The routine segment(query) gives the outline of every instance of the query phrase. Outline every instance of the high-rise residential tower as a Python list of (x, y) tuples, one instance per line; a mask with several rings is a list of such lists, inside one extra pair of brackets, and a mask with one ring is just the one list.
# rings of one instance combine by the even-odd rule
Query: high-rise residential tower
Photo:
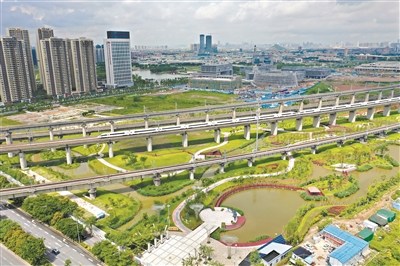
[(204, 34), (201, 34), (200, 37), (199, 52), (199, 53), (203, 53), (205, 48)]
[(24, 46), (26, 57), (25, 63), (27, 67), (29, 72), (30, 82), (30, 86), (34, 92), (36, 89), (36, 83), (34, 69), (32, 55), (32, 50), (30, 43), (28, 30), (23, 29), (19, 28), (9, 28), (8, 31), (8, 36), (13, 37), (14, 37), (18, 40), (24, 42)]
[(0, 40), (0, 93), (1, 101), (5, 103), (17, 102), (30, 99), (32, 96), (32, 86), (30, 72), (27, 60), (28, 57), (25, 42), (14, 37), (2, 37)]
[[(37, 42), (36, 49), (39, 66), (40, 78), (43, 85), (44, 87), (44, 79), (45, 81), (44, 75), (44, 71), (43, 60), (41, 52), (41, 45), (40, 41), (46, 39), (51, 38), (49, 37), (54, 37), (54, 34), (53, 29), (47, 28), (39, 28), (37, 32)], [(45, 88), (44, 88), (45, 90), (47, 89)]]
[(106, 68), (107, 86), (112, 88), (119, 87), (125, 87), (133, 85), (132, 74), (131, 55), (130, 46), (130, 33), (125, 31), (107, 31), (107, 39), (104, 40), (105, 68)]
[(48, 38), (40, 40), (40, 50), (41, 58), (40, 62), (42, 74), (43, 79), (42, 80), (44, 88), (47, 92), (48, 95), (56, 96), (60, 96), (67, 95), (71, 93), (72, 83), (69, 63), (67, 42), (65, 39), (53, 37)]
[(77, 39), (67, 40), (68, 50), (68, 54), (71, 77), (72, 87), (72, 93), (87, 93), (97, 88), (96, 69), (94, 59), (94, 46), (93, 41), (85, 38), (81, 38)]

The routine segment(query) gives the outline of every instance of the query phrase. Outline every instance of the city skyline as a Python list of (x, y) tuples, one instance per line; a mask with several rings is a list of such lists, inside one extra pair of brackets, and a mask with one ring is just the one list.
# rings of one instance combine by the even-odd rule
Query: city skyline
[(93, 40), (97, 44), (101, 44), (106, 37), (106, 30), (129, 31), (131, 34), (131, 45), (167, 45), (171, 47), (188, 47), (189, 44), (198, 42), (198, 35), (201, 33), (213, 35), (213, 43), (253, 43), (257, 44), (276, 43), (293, 43), (312, 42), (326, 44), (340, 42), (366, 42), (395, 41), (399, 39), (399, 2), (393, 1), (332, 1), (316, 2), (294, 1), (249, 1), (245, 2), (225, 1), (214, 2), (160, 1), (151, 2), (113, 1), (100, 2), (90, 1), (69, 3), (56, 1), (30, 2), (13, 2), (5, 0), (0, 3), (2, 13), (1, 30), (4, 37), (7, 28), (18, 27), (29, 29), (31, 40), (37, 39), (34, 33), (40, 27), (52, 27), (57, 33), (56, 37), (65, 38), (65, 37), (78, 38), (84, 36)]

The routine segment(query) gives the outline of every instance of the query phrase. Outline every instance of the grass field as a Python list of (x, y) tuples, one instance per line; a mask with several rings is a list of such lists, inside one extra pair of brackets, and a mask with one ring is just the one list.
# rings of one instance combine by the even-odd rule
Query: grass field
[(125, 114), (149, 112), (172, 110), (176, 108), (181, 109), (207, 105), (224, 104), (234, 102), (237, 96), (227, 94), (212, 92), (189, 91), (187, 92), (170, 94), (151, 96), (146, 96), (126, 95), (96, 99), (88, 100), (90, 102), (121, 107), (124, 109), (116, 109), (109, 112), (110, 113), (122, 115)]
[(18, 121), (14, 120), (4, 117), (0, 117), (0, 126), (4, 127), (7, 126), (11, 126), (23, 124)]

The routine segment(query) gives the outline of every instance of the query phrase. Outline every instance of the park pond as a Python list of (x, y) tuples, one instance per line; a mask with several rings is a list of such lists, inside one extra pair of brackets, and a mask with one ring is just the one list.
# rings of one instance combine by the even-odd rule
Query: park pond
[[(300, 197), (300, 193), (294, 191), (262, 188), (263, 189), (255, 189), (239, 192), (227, 198), (222, 204), (224, 206), (229, 206), (240, 209), (244, 212), (246, 218), (246, 222), (243, 227), (234, 231), (227, 232), (222, 234), (238, 237), (239, 242), (245, 242), (253, 240), (262, 235), (267, 235), (273, 237), (282, 233), (284, 227), (295, 214), (298, 208), (299, 208), (307, 203)], [(395, 175), (400, 171), (399, 166), (389, 170), (380, 169), (376, 167), (366, 172), (359, 172), (355, 171), (350, 173), (359, 180), (359, 190), (354, 194), (349, 197), (335, 200), (335, 204), (350, 204), (366, 194), (369, 186), (385, 177), (388, 178)], [(328, 175), (335, 172), (321, 166), (313, 165), (313, 172), (310, 177), (316, 178)], [(388, 154), (398, 161), (400, 160), (399, 146), (390, 145)]]
[(161, 81), (162, 80), (179, 78), (186, 77), (185, 75), (176, 74), (162, 73), (153, 73), (149, 70), (133, 70), (132, 73), (140, 76), (144, 79), (153, 79), (157, 81)]

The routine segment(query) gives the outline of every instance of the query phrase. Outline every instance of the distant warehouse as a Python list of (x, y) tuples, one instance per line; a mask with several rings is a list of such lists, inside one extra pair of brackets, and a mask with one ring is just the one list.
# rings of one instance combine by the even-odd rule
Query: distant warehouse
[(223, 77), (219, 76), (221, 77), (194, 77), (189, 79), (189, 87), (193, 88), (211, 90), (233, 90), (238, 89), (242, 87), (242, 82), (240, 77), (229, 76)]
[(400, 62), (394, 61), (391, 61), (387, 62), (378, 62), (366, 64), (358, 65), (360, 66), (355, 67), (355, 71), (359, 74), (363, 74), (372, 75), (370, 74), (379, 75), (399, 75), (400, 71)]
[(282, 71), (292, 71), (298, 73), (303, 73), (304, 77), (308, 79), (322, 79), (328, 77), (331, 73), (331, 69), (327, 68), (313, 67), (296, 67), (286, 66), (281, 68)]

